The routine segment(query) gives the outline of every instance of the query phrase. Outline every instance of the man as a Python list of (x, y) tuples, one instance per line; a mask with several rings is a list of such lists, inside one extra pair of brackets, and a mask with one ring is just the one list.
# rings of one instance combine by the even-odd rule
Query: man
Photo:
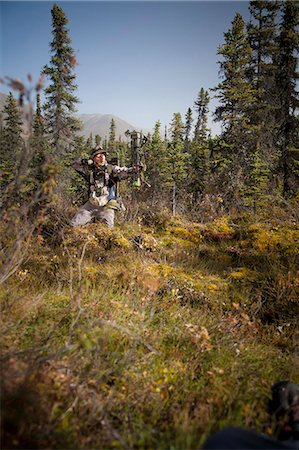
[(107, 159), (107, 153), (99, 146), (92, 151), (89, 159), (80, 159), (74, 162), (71, 166), (88, 182), (89, 188), (89, 199), (79, 210), (71, 220), (71, 224), (73, 227), (88, 224), (93, 218), (97, 218), (107, 226), (113, 229), (115, 210), (121, 209), (121, 205), (117, 200), (116, 186), (118, 182), (127, 179), (142, 170), (142, 166), (134, 166), (130, 168), (108, 164)]

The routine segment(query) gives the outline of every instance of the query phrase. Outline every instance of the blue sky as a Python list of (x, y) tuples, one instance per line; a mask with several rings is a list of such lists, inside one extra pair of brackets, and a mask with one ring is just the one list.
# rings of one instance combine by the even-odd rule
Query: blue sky
[[(214, 87), (219, 81), (217, 48), (223, 43), (223, 33), (228, 30), (236, 12), (240, 12), (246, 21), (249, 17), (247, 1), (221, 1), (166, 1), (136, 2), (118, 1), (103, 2), (99, 1), (69, 1), (57, 2), (63, 9), (69, 20), (68, 26), (73, 47), (77, 55), (78, 63), (76, 70), (78, 88), (77, 94), (81, 102), (78, 106), (78, 113), (92, 113), (113, 114), (122, 118), (137, 127), (151, 129), (159, 118), (163, 126), (169, 124), (174, 112), (180, 112), (184, 118), (188, 107), (192, 108), (201, 86), (206, 89)], [(50, 56), (49, 44), (52, 39), (51, 8), (54, 2), (40, 1), (25, 2), (0, 1), (1, 27), (0, 43), (1, 47), (0, 76), (8, 75), (25, 81), (28, 73), (32, 74), (34, 81), (38, 79), (41, 68), (49, 62)], [(210, 119), (210, 124), (215, 134), (220, 126), (212, 124)], [(215, 100), (211, 100), (211, 117), (215, 106)], [(0, 90), (6, 93), (4, 86), (0, 86)]]

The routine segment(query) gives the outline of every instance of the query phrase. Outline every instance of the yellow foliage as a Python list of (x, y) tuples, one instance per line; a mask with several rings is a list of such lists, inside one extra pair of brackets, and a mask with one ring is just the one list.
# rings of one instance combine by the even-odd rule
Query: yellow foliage
[(196, 228), (179, 227), (175, 227), (169, 229), (170, 234), (175, 236), (181, 239), (182, 240), (186, 240), (189, 242), (195, 243), (199, 243), (201, 242), (203, 238), (199, 232)]
[(143, 250), (147, 252), (153, 252), (157, 250), (157, 246), (158, 244), (156, 239), (150, 234), (140, 234), (138, 235), (133, 237), (133, 242), (135, 246), (137, 246), (138, 249)]
[(229, 217), (227, 216), (223, 216), (218, 218), (217, 218), (211, 223), (207, 225), (203, 228), (202, 232), (204, 235), (212, 240), (218, 241), (219, 240), (232, 239), (234, 235), (234, 229), (230, 226), (229, 221)]
[(234, 232), (233, 228), (230, 226), (229, 221), (229, 217), (227, 216), (223, 216), (214, 220), (211, 226), (211, 228), (215, 231), (220, 233), (224, 233), (228, 235), (232, 235)]
[(249, 269), (245, 267), (241, 267), (239, 268), (238, 268), (230, 274), (229, 278), (236, 280), (251, 279), (255, 276), (255, 272), (254, 272)]
[(132, 243), (121, 234), (119, 233), (113, 236), (113, 244), (118, 247), (125, 249), (131, 249), (132, 247)]
[(273, 250), (282, 250), (288, 253), (293, 254), (297, 254), (299, 251), (299, 230), (292, 227), (288, 227), (286, 224), (282, 227), (274, 226), (270, 227), (264, 224), (254, 224), (249, 227), (248, 230), (253, 233), (253, 248), (263, 253)]
[(105, 249), (113, 247), (122, 248), (127, 250), (132, 248), (132, 243), (117, 229), (110, 229), (102, 225), (95, 224), (91, 224), (85, 227), (79, 227), (69, 230), (69, 232), (65, 239), (64, 244), (68, 246), (72, 247), (79, 250), (79, 252), (82, 245), (87, 244), (86, 249), (92, 251), (97, 251), (101, 247)]
[(68, 246), (73, 247), (77, 250), (77, 249), (81, 248), (82, 244), (88, 243), (87, 244), (88, 248), (97, 248), (98, 246), (98, 242), (97, 238), (90, 228), (91, 227), (76, 227), (78, 228), (74, 228), (70, 229), (64, 240), (64, 245)]
[(169, 275), (173, 274), (174, 270), (175, 270), (173, 267), (166, 264), (162, 264), (162, 263), (160, 264), (154, 264), (150, 266), (150, 270), (154, 273), (156, 273), (160, 275), (164, 278), (168, 278), (169, 276)]
[(206, 287), (211, 291), (216, 291), (218, 290), (218, 286), (214, 284), (210, 284)]

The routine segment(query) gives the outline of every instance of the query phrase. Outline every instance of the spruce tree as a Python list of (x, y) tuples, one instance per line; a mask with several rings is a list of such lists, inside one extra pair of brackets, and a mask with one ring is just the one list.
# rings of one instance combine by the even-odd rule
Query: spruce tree
[(112, 118), (110, 124), (109, 135), (108, 146), (108, 150), (110, 157), (114, 158), (117, 157), (116, 146), (116, 126), (114, 118)]
[(167, 145), (165, 156), (163, 163), (162, 176), (162, 180), (169, 189), (171, 193), (172, 212), (175, 216), (177, 208), (177, 198), (184, 193), (187, 174), (188, 155), (184, 151), (184, 143), (183, 139), (184, 131), (184, 125), (180, 113), (174, 113), (170, 128), (171, 140)]
[(71, 40), (69, 36), (69, 31), (66, 27), (68, 20), (62, 8), (55, 3), (51, 11), (52, 15), (53, 39), (50, 45), (52, 56), (49, 64), (43, 68), (43, 72), (48, 78), (50, 82), (49, 86), (45, 88), (46, 102), (44, 105), (45, 116), (47, 131), (53, 150), (54, 154), (58, 162), (64, 156), (69, 145), (74, 139), (76, 131), (80, 129), (81, 123), (75, 118), (76, 104), (80, 101), (74, 94), (76, 89), (74, 69), (77, 63), (74, 51), (71, 46)]
[[(240, 197), (238, 193), (244, 182), (244, 175), (249, 167), (251, 142), (252, 136), (255, 132), (250, 122), (250, 116), (255, 100), (253, 85), (248, 81), (248, 71), (250, 66), (252, 53), (249, 43), (244, 20), (241, 15), (237, 13), (228, 32), (224, 33), (225, 42), (218, 50), (218, 54), (222, 55), (223, 59), (220, 63), (220, 71), (223, 81), (215, 88), (220, 104), (216, 109), (215, 114), (216, 120), (221, 121), (223, 125), (224, 130), (221, 137), (224, 140), (222, 161), (221, 165), (224, 172), (219, 174), (219, 179), (221, 183), (226, 185), (227, 197), (231, 202), (235, 198)], [(223, 191), (224, 186), (219, 186), (219, 190)]]
[(103, 143), (103, 149), (106, 151), (108, 151), (108, 143), (107, 136), (105, 136)]
[(148, 156), (147, 161), (147, 167), (146, 176), (153, 190), (154, 196), (159, 193), (160, 198), (163, 190), (162, 185), (161, 174), (163, 170), (163, 166), (165, 157), (165, 143), (161, 137), (161, 125), (160, 121), (157, 121), (154, 128), (154, 132), (151, 139), (147, 145), (147, 152)]
[(102, 139), (100, 135), (98, 134), (96, 134), (95, 137), (95, 144), (96, 146), (100, 146), (101, 144)]
[(184, 129), (184, 125), (182, 121), (182, 118), (180, 113), (174, 113), (173, 116), (172, 123), (171, 121), (170, 129), (171, 141), (175, 143), (181, 142), (183, 141)]
[(210, 100), (208, 92), (201, 88), (200, 92), (199, 92), (197, 100), (195, 102), (195, 109), (197, 117), (195, 128), (194, 141), (201, 143), (201, 140), (206, 140), (207, 130), (208, 132), (207, 125), (208, 106)]
[(40, 94), (37, 94), (36, 101), (36, 110), (33, 122), (33, 133), (35, 137), (43, 137), (44, 135), (44, 118), (42, 117), (41, 106), (40, 98)]
[(259, 148), (258, 147), (251, 153), (250, 164), (248, 174), (245, 180), (245, 184), (243, 189), (244, 201), (245, 205), (251, 207), (256, 214), (258, 207), (264, 207), (266, 202), (266, 198), (268, 178), (268, 171), (267, 164), (263, 162)]
[(22, 150), (24, 144), (22, 138), (22, 122), (20, 113), (16, 101), (10, 91), (4, 106), (4, 124), (2, 132), (1, 147), (1, 153), (0, 168), (2, 173), (1, 182), (1, 187), (5, 188), (9, 182), (13, 180), (18, 163)]
[(41, 111), (40, 94), (37, 94), (36, 103), (36, 111), (33, 120), (33, 133), (31, 141), (31, 145), (33, 150), (33, 155), (32, 160), (30, 165), (31, 169), (30, 171), (30, 175), (33, 185), (37, 188), (39, 184), (45, 180), (44, 167), (47, 157), (49, 157), (50, 149), (47, 141), (45, 135), (44, 119)]
[(279, 53), (277, 77), (277, 88), (279, 95), (279, 108), (277, 112), (277, 121), (279, 125), (278, 141), (280, 153), (279, 164), (279, 168), (282, 178), (282, 193), (284, 197), (288, 197), (296, 192), (296, 182), (298, 182), (299, 168), (298, 129), (298, 118), (296, 115), (296, 109), (298, 106), (298, 93), (296, 89), (296, 84), (298, 79), (297, 64), (297, 59), (299, 44), (298, 26), (299, 12), (298, 3), (291, 1), (285, 1), (283, 9), (283, 14), (280, 28), (279, 43)]
[(244, 21), (241, 15), (237, 13), (232, 23), (231, 29), (226, 33), (224, 33), (225, 40), (225, 44), (218, 49), (218, 54), (222, 55), (223, 59), (220, 63), (220, 73), (223, 80), (215, 89), (218, 92), (216, 96), (219, 100), (220, 106), (216, 108), (215, 114), (216, 120), (222, 121), (226, 133), (232, 143), (238, 145), (243, 141), (249, 120), (249, 115), (254, 99), (254, 92), (252, 84), (248, 82), (247, 75), (251, 58), (251, 49), (248, 40)]
[(273, 176), (274, 170), (277, 163), (277, 128), (276, 114), (278, 107), (278, 91), (276, 83), (276, 78), (278, 54), (277, 36), (278, 32), (277, 25), (277, 16), (279, 9), (279, 2), (275, 1), (257, 0), (251, 0), (250, 7), (251, 20), (248, 29), (249, 40), (252, 51), (252, 58), (250, 70), (248, 72), (250, 79), (255, 91), (255, 107), (252, 111), (251, 117), (251, 121), (255, 126), (255, 139), (253, 139), (253, 144), (254, 152), (258, 151), (263, 161), (268, 167), (272, 180), (268, 180), (272, 186), (274, 182)]
[(185, 119), (184, 138), (185, 146), (185, 150), (188, 154), (190, 145), (191, 137), (191, 131), (193, 119), (192, 115), (192, 111), (190, 107), (189, 107), (186, 114)]
[(2, 155), (3, 161), (9, 164), (14, 164), (18, 157), (22, 146), (22, 139), (21, 135), (22, 131), (22, 122), (21, 117), (16, 101), (13, 96), (11, 92), (10, 92), (7, 98), (4, 108), (4, 116), (3, 139), (3, 144)]
[(207, 127), (208, 115), (209, 95), (202, 87), (195, 102), (195, 109), (197, 116), (194, 137), (191, 146), (190, 154), (189, 187), (192, 193), (192, 201), (196, 202), (204, 192), (209, 173), (208, 167), (209, 147), (209, 131)]
[(91, 131), (86, 141), (86, 148), (85, 150), (89, 153), (90, 153), (94, 146), (93, 137), (92, 133)]
[(130, 151), (128, 143), (122, 141), (121, 136), (119, 136), (119, 139), (117, 143), (116, 144), (116, 149), (117, 159), (118, 165), (123, 166), (131, 165), (130, 164), (129, 159), (129, 155)]

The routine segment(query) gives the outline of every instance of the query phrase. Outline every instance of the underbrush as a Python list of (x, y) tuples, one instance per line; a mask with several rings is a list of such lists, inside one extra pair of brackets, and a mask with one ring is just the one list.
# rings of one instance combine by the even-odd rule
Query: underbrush
[(149, 211), (138, 224), (129, 223), (111, 230), (95, 223), (76, 230), (47, 224), (30, 241), (30, 256), (1, 287), (2, 381), (3, 410), (2, 435), (4, 448), (121, 448), (194, 449), (199, 447), (210, 433), (226, 426), (243, 426), (273, 434), (273, 423), (267, 412), (271, 384), (280, 379), (291, 379), (298, 383), (299, 368), (296, 354), (298, 317), (298, 229), (294, 222), (267, 220), (258, 222), (252, 217), (221, 217), (208, 224), (189, 223), (177, 217), (170, 220), (165, 211), (156, 219)]

